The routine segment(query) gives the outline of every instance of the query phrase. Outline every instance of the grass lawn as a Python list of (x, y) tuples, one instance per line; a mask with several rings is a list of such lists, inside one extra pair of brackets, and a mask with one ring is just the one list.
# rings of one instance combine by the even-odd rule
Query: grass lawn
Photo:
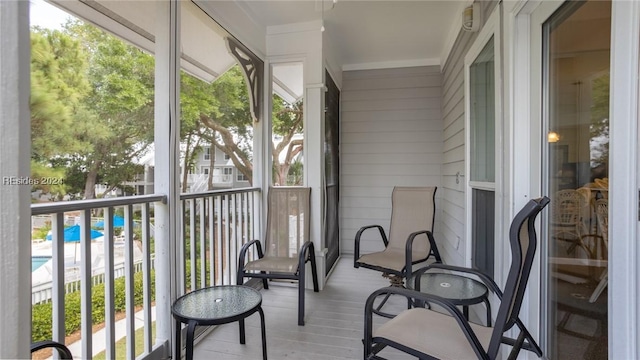
[[(143, 340), (144, 342), (144, 327), (143, 327), (135, 331), (135, 352), (136, 358), (143, 353), (144, 349)], [(116, 342), (116, 359), (126, 359), (126, 336)], [(105, 352), (103, 351), (92, 358), (95, 360), (105, 360)], [(153, 322), (151, 331), (152, 339), (155, 338), (156, 330), (155, 322)]]

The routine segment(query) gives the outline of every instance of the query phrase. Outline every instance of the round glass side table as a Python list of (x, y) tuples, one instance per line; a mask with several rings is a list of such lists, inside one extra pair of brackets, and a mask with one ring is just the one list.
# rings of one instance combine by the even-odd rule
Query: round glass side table
[[(487, 326), (491, 326), (491, 313), (490, 304), (488, 300), (488, 289), (483, 283), (465, 276), (447, 273), (431, 272), (424, 272), (418, 271), (407, 279), (407, 287), (423, 293), (439, 296), (448, 300), (455, 305), (462, 306), (464, 316), (468, 321), (468, 306), (481, 303), (485, 303), (487, 310)], [(424, 304), (416, 304), (420, 306), (424, 306)]]
[(180, 359), (181, 343), (181, 323), (187, 323), (186, 350), (186, 360), (193, 360), (193, 347), (195, 326), (204, 326), (219, 325), (239, 321), (240, 344), (245, 344), (245, 332), (244, 319), (256, 312), (260, 314), (261, 324), (263, 360), (267, 360), (266, 337), (264, 314), (261, 307), (262, 299), (261, 294), (255, 289), (241, 285), (228, 285), (224, 286), (213, 286), (193, 291), (178, 298), (172, 306), (172, 313), (176, 321), (175, 355)]

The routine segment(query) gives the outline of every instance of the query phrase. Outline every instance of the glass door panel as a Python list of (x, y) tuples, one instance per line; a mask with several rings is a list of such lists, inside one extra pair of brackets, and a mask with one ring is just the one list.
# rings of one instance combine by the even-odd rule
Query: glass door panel
[(610, 1), (587, 1), (583, 2), (568, 2), (557, 10), (543, 25), (543, 48), (544, 58), (543, 77), (544, 91), (543, 112), (547, 128), (546, 165), (545, 174), (547, 191), (552, 197), (547, 238), (548, 260), (548, 353), (550, 359), (606, 359), (608, 339), (607, 328), (607, 302), (608, 200), (609, 92), (611, 5)]

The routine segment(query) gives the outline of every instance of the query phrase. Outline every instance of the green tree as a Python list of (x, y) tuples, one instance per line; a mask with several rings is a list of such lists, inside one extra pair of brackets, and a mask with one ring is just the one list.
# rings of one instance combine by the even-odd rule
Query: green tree
[[(253, 120), (249, 108), (249, 100), (246, 84), (239, 66), (234, 66), (210, 84), (185, 74), (182, 78), (181, 85), (181, 107), (185, 107), (182, 119), (187, 124), (194, 124), (197, 129), (197, 135), (229, 156), (235, 167), (252, 182), (252, 169)], [(212, 148), (212, 157), (214, 153)]]
[[(282, 185), (299, 185), (302, 180), (301, 173), (302, 164), (297, 156), (303, 151), (303, 138), (294, 138), (294, 136), (303, 134), (303, 104), (302, 100), (292, 104), (288, 103), (279, 96), (275, 94), (273, 96), (273, 107), (272, 126), (273, 132), (279, 136), (281, 140), (272, 144), (272, 154), (274, 183)], [(296, 179), (289, 182), (289, 174)], [(285, 151), (285, 157), (280, 156)]]
[(591, 166), (596, 167), (601, 166), (608, 167), (609, 151), (609, 106), (610, 84), (610, 77), (608, 73), (593, 80), (593, 101), (591, 109), (591, 118), (590, 131), (591, 139), (595, 140), (592, 146), (592, 153)]
[(31, 93), (30, 102), (32, 133), (32, 151), (34, 159), (38, 161), (44, 161), (54, 156), (63, 154), (70, 149), (77, 149), (85, 145), (79, 144), (69, 135), (73, 132), (75, 111), (82, 105), (80, 101), (90, 90), (87, 78), (83, 76), (86, 72), (87, 60), (83, 53), (79, 42), (63, 32), (44, 29), (34, 28), (31, 34), (31, 46), (32, 50), (31, 65)]
[[(207, 83), (187, 74), (183, 73), (181, 80), (182, 137), (186, 149), (184, 156), (186, 166), (183, 170), (183, 187), (186, 182), (189, 165), (193, 164), (203, 145), (210, 144), (228, 155), (236, 168), (252, 183), (253, 179), (252, 148), (254, 123), (249, 107), (249, 97), (246, 83), (239, 66), (234, 66), (211, 83)], [(303, 141), (293, 137), (302, 133), (303, 115), (303, 103), (289, 104), (274, 94), (273, 107), (273, 132), (282, 139), (272, 147), (275, 182), (285, 184), (291, 167), (297, 156), (302, 151)], [(210, 168), (213, 169), (214, 153), (212, 148)], [(284, 160), (280, 162), (280, 155), (285, 152)], [(214, 171), (209, 171), (211, 180)]]
[(70, 168), (82, 169), (85, 175), (84, 198), (96, 198), (95, 186), (99, 179), (109, 186), (108, 191), (122, 186), (124, 182), (133, 180), (142, 170), (141, 166), (136, 164), (135, 160), (144, 154), (153, 140), (153, 101), (154, 57), (91, 25), (78, 21), (72, 21), (65, 26), (65, 31), (79, 40), (88, 58), (89, 64), (87, 74), (91, 90), (83, 100), (86, 109), (91, 109), (85, 114), (88, 125), (79, 128), (77, 137), (92, 145), (84, 150), (77, 152), (75, 156), (69, 158)]
[[(31, 94), (30, 99), (32, 143), (32, 178), (37, 179), (44, 177), (62, 179), (64, 175), (64, 167), (58, 167), (51, 164), (50, 159), (63, 156), (68, 153), (89, 147), (89, 145), (75, 136), (79, 121), (78, 114), (82, 113), (82, 99), (89, 93), (90, 88), (86, 73), (88, 63), (80, 43), (68, 34), (55, 30), (51, 30), (34, 27), (31, 32)], [(43, 183), (35, 186), (33, 190), (42, 190), (59, 198), (67, 192), (67, 186), (62, 183)]]

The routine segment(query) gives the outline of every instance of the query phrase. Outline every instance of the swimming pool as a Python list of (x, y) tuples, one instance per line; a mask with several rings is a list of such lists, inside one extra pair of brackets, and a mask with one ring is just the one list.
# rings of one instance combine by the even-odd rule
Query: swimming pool
[(43, 265), (53, 257), (49, 256), (32, 256), (32, 272), (34, 271)]

